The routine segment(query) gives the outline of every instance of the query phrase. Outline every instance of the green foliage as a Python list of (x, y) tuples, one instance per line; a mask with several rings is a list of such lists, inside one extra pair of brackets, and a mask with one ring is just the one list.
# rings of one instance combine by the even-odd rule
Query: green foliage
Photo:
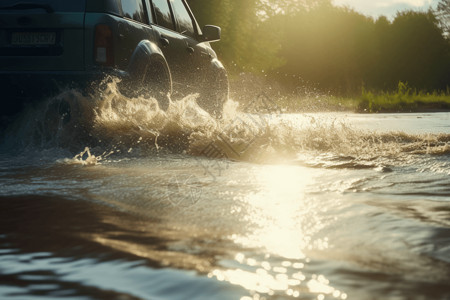
[(258, 12), (261, 8), (261, 2), (258, 0), (210, 0), (206, 1), (202, 0), (187, 0), (190, 6), (201, 25), (212, 24), (222, 27), (222, 39), (220, 43), (213, 44), (213, 46), (227, 66), (231, 70), (237, 72), (244, 70), (259, 72), (275, 68), (282, 64), (282, 60), (278, 58), (277, 53), (279, 46), (272, 41), (276, 38), (276, 33), (266, 27), (266, 23), (261, 21)]
[[(417, 88), (426, 90), (445, 89), (450, 81), (450, 66), (449, 43), (444, 37), (438, 21), (432, 13), (406, 11), (398, 14), (392, 23), (383, 17), (375, 21), (350, 9), (327, 6), (319, 6), (311, 10), (299, 12), (290, 16), (282, 17), (287, 23), (280, 42), (282, 46), (280, 54), (287, 63), (278, 70), (282, 74), (296, 74), (308, 81), (318, 83), (322, 91), (330, 91), (336, 94), (355, 94), (363, 83), (370, 88), (385, 89), (393, 89), (398, 81), (407, 81)], [(272, 20), (275, 24), (281, 20)]]
[(446, 91), (420, 92), (410, 87), (407, 83), (399, 82), (396, 91), (388, 92), (379, 92), (367, 90), (364, 87), (359, 95), (351, 97), (330, 95), (325, 95), (318, 93), (277, 97), (271, 98), (283, 112), (295, 113), (306, 112), (341, 111), (367, 113), (395, 113), (418, 112), (429, 112), (450, 111), (450, 86)]
[(436, 13), (441, 23), (442, 28), (446, 31), (447, 37), (450, 38), (450, 0), (441, 0), (438, 5), (437, 7), (437, 11)]
[(418, 92), (410, 87), (407, 83), (399, 82), (397, 92), (372, 93), (372, 92), (363, 90), (361, 96), (355, 99), (357, 103), (357, 111), (364, 112), (404, 112), (433, 111), (450, 110), (450, 92), (439, 92), (435, 91), (431, 93), (422, 92)]
[(296, 90), (300, 84), (309, 83), (319, 88), (322, 92), (344, 96), (361, 94), (361, 85), (370, 90), (395, 91), (399, 82), (408, 82), (410, 86), (422, 91), (446, 90), (450, 83), (450, 41), (444, 33), (443, 20), (449, 16), (449, 0), (441, 0), (437, 10), (427, 12), (407, 11), (399, 12), (394, 20), (390, 21), (385, 17), (381, 17), (376, 20), (348, 8), (336, 7), (329, 0), (187, 0), (201, 25), (214, 24), (222, 27), (222, 42), (212, 44), (232, 75), (244, 71), (259, 74), (269, 74), (270, 79), (279, 83), (288, 91)]
[(374, 29), (371, 19), (346, 8), (337, 8), (327, 5), (323, 5), (307, 11), (302, 11), (294, 15), (285, 17), (287, 25), (281, 37), (282, 49), (280, 54), (288, 63), (278, 71), (283, 74), (297, 74), (308, 81), (319, 83), (323, 90), (343, 91), (350, 91), (360, 86), (370, 62), (373, 51), (371, 36)]
[(445, 88), (449, 81), (442, 81), (443, 78), (448, 79), (449, 68), (450, 70), (448, 47), (448, 43), (443, 37), (442, 32), (439, 26), (439, 22), (431, 12), (426, 13), (407, 11), (398, 14), (391, 27), (388, 38), (389, 43), (387, 49), (389, 56), (387, 62), (391, 67), (390, 77), (391, 83), (399, 80), (408, 82), (415, 87), (419, 89), (436, 88)]

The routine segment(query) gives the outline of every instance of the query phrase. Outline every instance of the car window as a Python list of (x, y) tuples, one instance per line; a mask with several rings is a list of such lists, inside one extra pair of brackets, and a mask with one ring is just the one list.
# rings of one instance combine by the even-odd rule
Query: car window
[(175, 30), (175, 27), (173, 23), (171, 12), (169, 5), (167, 0), (152, 0), (153, 4), (156, 18), (156, 22), (157, 24), (169, 29)]
[(181, 0), (172, 0), (172, 6), (174, 14), (174, 16), (177, 22), (178, 26), (178, 31), (183, 34), (193, 37), (195, 36), (195, 32), (194, 28), (193, 21), (183, 1)]
[(145, 6), (143, 0), (121, 0), (123, 15), (125, 17), (143, 23), (148, 23), (146, 15)]
[(84, 12), (85, 8), (86, 0), (63, 0), (65, 1), (59, 0), (25, 0), (21, 1), (17, 0), (0, 0), (0, 7), (7, 7), (23, 3), (28, 4), (49, 5), (54, 11), (63, 12)]

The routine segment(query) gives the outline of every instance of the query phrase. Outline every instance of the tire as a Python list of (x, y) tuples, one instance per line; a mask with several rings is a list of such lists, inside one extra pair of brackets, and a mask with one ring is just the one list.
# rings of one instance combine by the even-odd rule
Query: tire
[(158, 101), (160, 109), (165, 111), (168, 109), (170, 101), (170, 96), (172, 92), (172, 85), (171, 74), (168, 67), (165, 59), (158, 56), (152, 59), (148, 64), (142, 80), (143, 84), (142, 92), (145, 97), (153, 97)]
[(206, 111), (212, 116), (219, 119), (223, 116), (223, 109), (224, 103), (228, 100), (229, 92), (228, 76), (224, 69), (215, 69), (212, 73), (208, 78), (205, 83), (200, 94), (200, 97), (198, 101), (199, 106), (203, 108)]
[(130, 77), (121, 88), (126, 96), (133, 97), (143, 96), (148, 98), (151, 97), (155, 98), (158, 102), (160, 109), (167, 110), (170, 102), (170, 95), (172, 92), (172, 80), (170, 71), (166, 60), (163, 55), (157, 54), (147, 55), (147, 52), (143, 51), (137, 51), (137, 54), (133, 57), (130, 70), (129, 71)]

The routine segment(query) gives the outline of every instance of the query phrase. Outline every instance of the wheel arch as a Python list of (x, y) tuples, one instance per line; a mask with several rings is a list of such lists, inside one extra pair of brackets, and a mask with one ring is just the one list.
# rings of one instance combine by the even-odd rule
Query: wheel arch
[(200, 96), (197, 102), (199, 105), (201, 107), (211, 114), (218, 118), (222, 117), (224, 103), (228, 100), (229, 96), (229, 86), (228, 75), (226, 70), (222, 63), (217, 59), (213, 58), (210, 63), (208, 70), (204, 73), (204, 80), (201, 87)]
[(226, 89), (226, 95), (228, 99), (229, 93), (229, 85), (228, 74), (225, 67), (224, 66), (217, 58), (215, 58), (211, 60), (211, 65), (210, 69), (211, 75), (219, 74), (221, 75), (218, 75), (223, 77), (221, 78), (223, 86), (221, 86), (221, 88)]
[(132, 80), (142, 80), (145, 74), (142, 74), (143, 70), (142, 69), (153, 63), (151, 62), (157, 62), (164, 67), (166, 72), (168, 73), (170, 92), (172, 92), (172, 78), (170, 69), (166, 59), (162, 51), (155, 43), (148, 40), (143, 40), (138, 44), (130, 58), (128, 66), (127, 71), (130, 76)]

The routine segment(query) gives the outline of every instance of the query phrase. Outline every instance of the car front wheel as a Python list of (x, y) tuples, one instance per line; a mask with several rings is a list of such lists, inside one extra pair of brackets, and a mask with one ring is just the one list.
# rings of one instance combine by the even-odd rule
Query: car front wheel
[(199, 101), (198, 99), (198, 104), (211, 115), (217, 118), (221, 118), (223, 113), (223, 109), (224, 103), (228, 100), (229, 90), (228, 77), (226, 72), (223, 68), (212, 72), (206, 81), (201, 91)]

